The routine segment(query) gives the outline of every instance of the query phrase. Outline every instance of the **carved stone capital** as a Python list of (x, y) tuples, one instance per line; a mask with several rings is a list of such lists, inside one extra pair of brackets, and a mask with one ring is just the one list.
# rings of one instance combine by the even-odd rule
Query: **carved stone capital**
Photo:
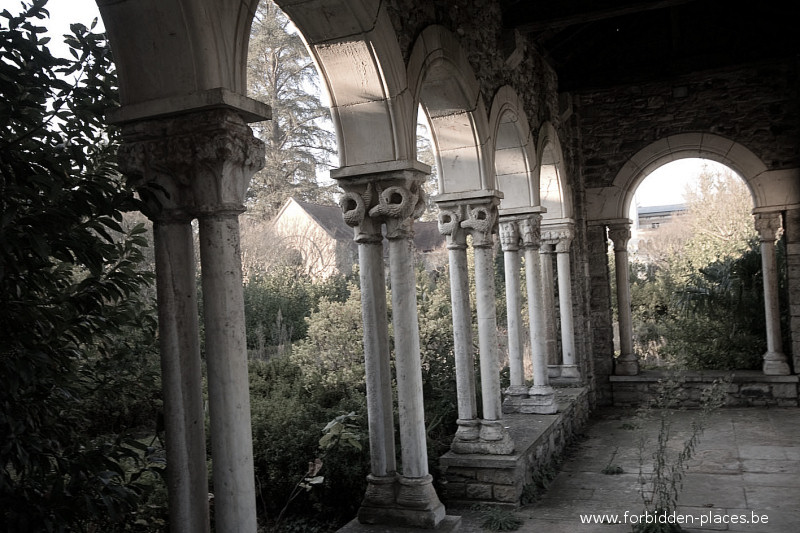
[(501, 246), (503, 251), (515, 252), (519, 250), (520, 244), (520, 228), (517, 220), (501, 220), (499, 224), (499, 230)]
[(556, 253), (564, 253), (568, 252), (572, 241), (574, 237), (574, 230), (571, 225), (557, 225), (553, 226), (542, 226), (541, 233), (542, 243), (555, 246)]
[(172, 117), (147, 120), (126, 124), (123, 128), (123, 142), (118, 153), (119, 166), (148, 206), (148, 217), (157, 220), (189, 219), (204, 215), (242, 212), (245, 195), (251, 176), (263, 167), (265, 150), (263, 142), (254, 137), (251, 129), (237, 113), (229, 110), (217, 109)]
[(339, 202), (345, 223), (357, 229), (355, 240), (359, 242), (371, 242), (381, 239), (381, 225), (386, 224), (386, 237), (390, 239), (413, 238), (413, 220), (421, 216), (426, 206), (425, 194), (421, 184), (425, 176), (414, 172), (400, 172), (394, 174), (339, 181), (340, 186), (346, 191)]
[(754, 220), (755, 228), (758, 232), (760, 242), (773, 242), (779, 237), (782, 230), (782, 218), (780, 213), (759, 213), (754, 215)]
[(542, 215), (530, 215), (519, 222), (523, 244), (527, 248), (537, 249), (540, 247), (542, 239), (541, 228)]
[(465, 206), (466, 215), (465, 219), (461, 223), (461, 227), (467, 230), (473, 238), (473, 247), (484, 247), (493, 246), (493, 235), (497, 226), (497, 206), (492, 202), (487, 203), (473, 204)]
[(612, 241), (615, 252), (620, 252), (627, 251), (627, 246), (632, 234), (629, 225), (617, 225), (609, 227), (608, 234), (609, 237)]

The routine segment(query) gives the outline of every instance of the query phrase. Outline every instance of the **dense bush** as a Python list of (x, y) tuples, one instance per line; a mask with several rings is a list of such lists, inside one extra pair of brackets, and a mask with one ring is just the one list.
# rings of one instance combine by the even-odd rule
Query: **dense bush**
[(274, 269), (267, 274), (261, 274), (250, 279), (244, 286), (245, 313), (248, 349), (264, 357), (276, 352), (276, 347), (283, 347), (306, 337), (308, 329), (306, 318), (317, 309), (321, 300), (337, 302), (346, 300), (348, 294), (347, 277), (340, 275), (332, 276), (326, 280), (314, 282), (310, 277), (295, 267), (283, 267)]
[[(766, 345), (761, 255), (750, 213), (752, 200), (744, 182), (728, 172), (716, 173), (707, 170), (699, 176), (696, 188), (687, 193), (688, 214), (660, 227), (658, 234), (640, 246), (640, 258), (630, 263), (631, 299), (635, 349), (645, 363), (674, 364), (687, 369), (754, 369), (759, 367)], [(781, 272), (781, 287), (786, 286)], [(779, 243), (779, 260), (783, 246)], [(781, 316), (788, 316), (785, 307)]]
[[(288, 357), (282, 356), (266, 361), (252, 361), (250, 367), (251, 401), (255, 464), (258, 500), (265, 522), (274, 521), (288, 500), (295, 485), (306, 473), (309, 462), (320, 456), (319, 442), (325, 425), (339, 415), (354, 412), (362, 435), (367, 435), (366, 401), (362, 391), (340, 387), (330, 389), (321, 384), (318, 388), (310, 389), (304, 386), (302, 372)], [(369, 465), (367, 441), (363, 439), (361, 450), (345, 447), (336, 447), (324, 453), (322, 474), (326, 481), (291, 503), (289, 516), (313, 517), (322, 522), (340, 525), (354, 516), (364, 493)]]
[(153, 277), (141, 268), (145, 241), (141, 225), (123, 229), (123, 213), (139, 206), (115, 169), (116, 133), (106, 129), (102, 113), (116, 102), (114, 69), (104, 37), (75, 24), (68, 42), (75, 60), (53, 58), (36, 20), (45, 19), (44, 1), (34, 1), (17, 17), (4, 10), (0, 16), (0, 119), (4, 133), (0, 145), (0, 403), (0, 521), (5, 531), (122, 531), (148, 527), (138, 510), (155, 481), (148, 475), (147, 446), (121, 432), (146, 421), (156, 410), (152, 302), (140, 296)]
[(324, 298), (319, 302), (317, 311), (307, 319), (307, 337), (296, 344), (291, 351), (291, 361), (298, 366), (302, 373), (302, 382), (307, 389), (323, 388), (328, 389), (351, 388), (363, 389), (365, 380), (362, 322), (360, 292), (356, 286), (351, 286), (349, 298), (345, 302), (332, 301)]

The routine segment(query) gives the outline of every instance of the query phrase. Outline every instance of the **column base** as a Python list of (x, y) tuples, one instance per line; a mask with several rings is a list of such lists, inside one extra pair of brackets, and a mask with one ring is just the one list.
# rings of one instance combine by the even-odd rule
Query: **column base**
[(561, 370), (562, 366), (560, 365), (548, 365), (547, 367), (548, 373), (548, 377), (551, 378), (557, 378), (561, 376)]
[(563, 378), (570, 379), (580, 379), (580, 372), (577, 365), (561, 365), (560, 378), (565, 379)]
[(785, 354), (778, 352), (768, 352), (764, 354), (763, 369), (763, 373), (766, 375), (790, 375), (791, 371)]
[(529, 392), (529, 396), (521, 401), (519, 413), (528, 414), (555, 414), (558, 410), (558, 406), (555, 400), (555, 392), (553, 388), (549, 386), (533, 386)]
[(479, 420), (479, 434), (477, 439), (466, 440), (460, 439), (457, 433), (451, 445), (451, 449), (454, 453), (461, 454), (508, 455), (514, 453), (514, 444), (507, 429), (501, 420)]
[(639, 371), (639, 360), (632, 354), (621, 356), (616, 360), (614, 374), (621, 376), (631, 376), (638, 375)]
[(502, 413), (513, 413), (520, 412), (519, 409), (522, 399), (527, 398), (528, 394), (528, 388), (524, 386), (511, 386), (504, 391), (504, 396), (502, 406)]
[(442, 522), (446, 515), (445, 508), (438, 497), (432, 483), (432, 475), (419, 478), (411, 478), (400, 476), (388, 476), (384, 477), (368, 476), (368, 488), (358, 512), (358, 520), (361, 524), (386, 525), (409, 528), (435, 529)]

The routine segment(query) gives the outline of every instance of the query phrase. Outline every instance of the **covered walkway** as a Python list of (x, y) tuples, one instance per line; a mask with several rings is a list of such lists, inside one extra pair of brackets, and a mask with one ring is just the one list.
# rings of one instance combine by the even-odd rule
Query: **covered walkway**
[[(677, 514), (685, 517), (685, 530), (693, 532), (722, 531), (749, 533), (788, 533), (797, 531), (800, 514), (800, 408), (724, 408), (711, 413), (685, 477)], [(582, 439), (570, 448), (546, 492), (534, 503), (521, 507), (515, 514), (524, 521), (520, 532), (576, 533), (605, 532), (631, 532), (631, 516), (644, 512), (638, 483), (640, 435), (646, 434), (649, 442), (645, 455), (648, 459), (659, 430), (657, 420), (642, 421), (633, 410), (605, 409), (594, 412)], [(679, 451), (698, 410), (673, 411), (672, 440)], [(462, 532), (473, 533), (486, 531), (480, 527), (485, 516), (473, 509), (458, 509), (450, 512), (462, 515)], [(616, 516), (620, 523), (582, 523), (581, 515)], [(604, 475), (603, 470), (609, 465), (622, 467), (622, 474)], [(750, 522), (757, 514), (760, 523), (729, 523), (745, 519)], [(628, 523), (623, 523), (627, 511)]]

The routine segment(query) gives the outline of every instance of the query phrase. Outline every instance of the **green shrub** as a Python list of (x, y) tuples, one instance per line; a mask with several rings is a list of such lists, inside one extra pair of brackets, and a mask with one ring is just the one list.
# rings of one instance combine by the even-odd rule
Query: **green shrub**
[[(362, 392), (344, 387), (333, 389), (309, 389), (304, 386), (300, 368), (284, 355), (268, 361), (251, 361), (250, 368), (251, 406), (258, 503), (266, 522), (274, 520), (289, 498), (297, 482), (307, 470), (308, 464), (320, 455), (319, 444), (323, 429), (334, 418), (345, 413), (354, 412), (359, 434), (367, 435), (366, 402)], [(351, 447), (336, 447), (326, 453), (323, 469), (325, 480), (322, 486), (300, 496), (291, 504), (285, 524), (292, 524), (291, 516), (313, 517), (341, 524), (354, 517), (364, 493), (369, 466), (368, 447), (364, 441), (362, 450), (356, 450)]]
[[(45, 1), (25, 2), (22, 15), (0, 12), (0, 121), (4, 133), (0, 145), (0, 400), (0, 524), (8, 532), (69, 531), (132, 531), (138, 529), (134, 520), (153, 485), (144, 474), (152, 469), (139, 443), (118, 430), (145, 422), (152, 414), (154, 380), (149, 370), (154, 322), (147, 300), (139, 298), (153, 279), (143, 268), (144, 227), (123, 228), (123, 213), (142, 207), (116, 169), (117, 132), (106, 127), (103, 113), (117, 102), (115, 71), (105, 38), (78, 24), (67, 42), (75, 59), (53, 58), (38, 22), (46, 18)], [(141, 418), (113, 395), (135, 396), (135, 380), (144, 376), (143, 392), (146, 417)], [(116, 373), (113, 366), (119, 361), (133, 362), (147, 357), (140, 367)], [(128, 335), (141, 329), (141, 346)], [(115, 410), (111, 418), (102, 414), (105, 403)]]
[(319, 302), (318, 310), (306, 319), (308, 336), (295, 345), (290, 356), (293, 363), (300, 367), (302, 384), (309, 389), (318, 388), (327, 389), (352, 388), (363, 389), (365, 381), (363, 335), (360, 293), (357, 287), (351, 286), (349, 290), (349, 298), (343, 302), (332, 301), (324, 298)]

